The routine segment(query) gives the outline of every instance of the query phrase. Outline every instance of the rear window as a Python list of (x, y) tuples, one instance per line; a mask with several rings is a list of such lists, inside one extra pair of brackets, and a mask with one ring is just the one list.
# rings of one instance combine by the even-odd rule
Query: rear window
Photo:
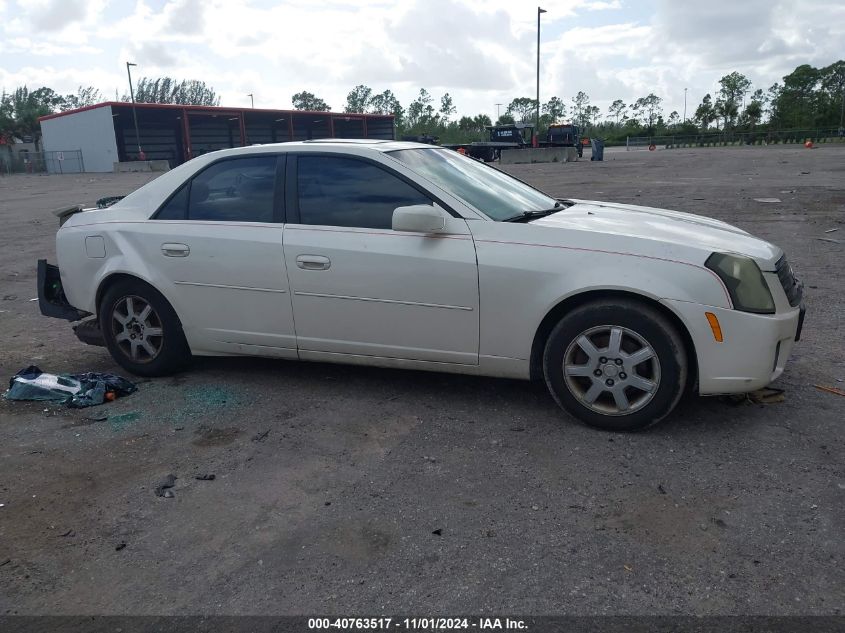
[(273, 222), (276, 181), (276, 156), (260, 156), (227, 160), (216, 163), (205, 169), (184, 185), (170, 198), (156, 215), (154, 219), (167, 220), (183, 220), (261, 222)]

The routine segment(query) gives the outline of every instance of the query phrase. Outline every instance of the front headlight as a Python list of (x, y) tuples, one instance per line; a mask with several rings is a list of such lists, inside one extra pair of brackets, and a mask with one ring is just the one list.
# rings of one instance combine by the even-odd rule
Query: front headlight
[(747, 312), (765, 314), (775, 313), (775, 307), (771, 293), (760, 269), (756, 262), (752, 259), (740, 256), (720, 253), (714, 253), (705, 261), (705, 266), (716, 273), (723, 281), (728, 290), (735, 309)]

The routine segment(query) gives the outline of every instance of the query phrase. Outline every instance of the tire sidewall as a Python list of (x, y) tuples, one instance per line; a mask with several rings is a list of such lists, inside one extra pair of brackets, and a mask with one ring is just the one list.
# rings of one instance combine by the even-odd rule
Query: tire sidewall
[[(150, 285), (140, 281), (121, 280), (109, 288), (104, 294), (100, 303), (99, 314), (100, 327), (107, 347), (113, 359), (122, 367), (133, 374), (143, 376), (158, 376), (171, 374), (183, 368), (190, 359), (190, 353), (181, 324), (175, 312), (164, 296)], [(114, 337), (111, 320), (115, 305), (129, 294), (140, 297), (151, 305), (158, 315), (162, 325), (163, 337), (162, 348), (157, 357), (148, 363), (135, 363), (119, 349)]]
[[(547, 341), (543, 365), (547, 386), (559, 405), (571, 414), (591, 426), (613, 431), (627, 431), (640, 430), (658, 422), (673, 410), (684, 391), (687, 377), (686, 356), (682, 341), (671, 323), (656, 311), (635, 304), (621, 303), (599, 303), (582, 306), (563, 318), (553, 330)], [(628, 415), (614, 416), (600, 414), (588, 408), (571, 392), (566, 384), (563, 369), (563, 361), (566, 350), (575, 338), (593, 326), (623, 326), (642, 336), (656, 352), (660, 366), (660, 383), (654, 396), (644, 407)]]

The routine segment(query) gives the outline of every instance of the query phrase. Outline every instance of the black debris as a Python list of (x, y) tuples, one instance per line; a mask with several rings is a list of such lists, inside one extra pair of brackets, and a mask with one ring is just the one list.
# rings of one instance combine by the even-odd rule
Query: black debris
[(442, 529), (440, 528), (433, 530), (432, 533), (434, 535), (441, 536), (442, 534)]
[(168, 474), (159, 484), (155, 489), (156, 496), (170, 498), (174, 496), (172, 492), (169, 489), (174, 487), (177, 477), (172, 474)]
[(11, 561), (12, 560), (8, 558), (0, 562), (0, 567), (2, 567), (10, 563)]
[(135, 385), (122, 377), (110, 374), (89, 372), (81, 374), (68, 374), (54, 375), (43, 372), (36, 366), (29, 366), (16, 373), (9, 381), (9, 391), (3, 396), (9, 400), (46, 401), (56, 401), (72, 408), (82, 408), (101, 404), (106, 401), (133, 393), (138, 389)]
[(658, 484), (657, 488), (659, 493), (664, 495), (668, 493), (666, 491), (662, 484)]
[(69, 529), (64, 533), (59, 536), (62, 537), (71, 537), (75, 536), (75, 532), (73, 529)]
[(271, 429), (269, 429), (265, 431), (257, 434), (252, 437), (252, 441), (258, 442), (262, 442), (267, 438), (269, 434)]
[(195, 476), (196, 481), (197, 480), (206, 481), (212, 481), (216, 478), (215, 474), (207, 473), (202, 473), (204, 474), (199, 474)]
[(115, 550), (118, 551), (122, 550), (123, 549), (127, 546), (127, 543), (123, 541), (121, 541), (115, 546)]

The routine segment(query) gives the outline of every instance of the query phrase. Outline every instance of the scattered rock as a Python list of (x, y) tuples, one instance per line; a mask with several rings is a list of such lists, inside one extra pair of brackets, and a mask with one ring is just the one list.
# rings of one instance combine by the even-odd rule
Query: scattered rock
[(496, 533), (494, 530), (490, 529), (487, 529), (485, 533), (485, 537), (490, 538), (496, 537)]
[(17, 299), (17, 295), (11, 294), (7, 295), (4, 295), (3, 298), (4, 301), (12, 301)]
[(155, 489), (155, 496), (171, 498), (175, 495), (169, 489), (174, 487), (177, 476), (170, 474), (163, 479)]
[(666, 491), (662, 484), (658, 484), (657, 488), (659, 493), (664, 495), (668, 493)]
[(532, 505), (532, 507), (531, 507), (533, 511), (539, 511), (540, 507), (536, 505)]

